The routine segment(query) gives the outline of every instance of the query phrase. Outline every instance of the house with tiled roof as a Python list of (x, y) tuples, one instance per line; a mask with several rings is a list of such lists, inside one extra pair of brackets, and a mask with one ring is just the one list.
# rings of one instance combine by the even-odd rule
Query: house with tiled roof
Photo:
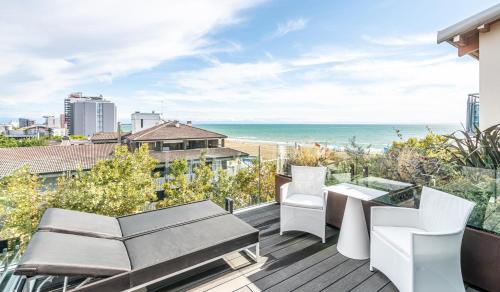
[(183, 124), (177, 121), (166, 121), (162, 123), (147, 129), (129, 135), (126, 139), (128, 144), (134, 149), (145, 143), (149, 144), (149, 149), (157, 151), (182, 150), (205, 148), (215, 148), (220, 146), (224, 147), (224, 140), (227, 136), (192, 126), (192, 124)]
[(23, 167), (27, 167), (30, 172), (46, 178), (57, 177), (69, 171), (74, 171), (78, 169), (87, 170), (91, 169), (100, 160), (112, 158), (116, 144), (91, 145), (53, 146), (18, 147), (12, 148), (0, 148), (0, 178), (10, 175), (17, 170)]
[(129, 135), (131, 134), (129, 133), (109, 132), (99, 132), (91, 136), (90, 141), (94, 144), (106, 144), (112, 143), (110, 144), (117, 143), (123, 143), (125, 138)]
[(148, 145), (151, 155), (160, 162), (160, 168), (163, 168), (162, 174), (168, 173), (169, 163), (175, 160), (183, 159), (187, 160), (191, 171), (192, 167), (196, 165), (202, 155), (206, 158), (207, 162), (211, 165), (213, 170), (220, 168), (228, 170), (230, 173), (235, 172), (242, 158), (250, 156), (248, 154), (237, 150), (225, 147), (224, 142), (228, 136), (196, 127), (189, 122), (185, 124), (177, 121), (163, 121), (162, 123), (141, 131), (136, 132), (126, 137), (125, 142), (132, 151), (144, 144)]

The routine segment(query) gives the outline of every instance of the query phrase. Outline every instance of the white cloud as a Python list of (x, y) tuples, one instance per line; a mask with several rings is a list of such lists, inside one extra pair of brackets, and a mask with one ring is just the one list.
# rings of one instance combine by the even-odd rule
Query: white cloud
[(309, 20), (304, 18), (299, 18), (295, 19), (289, 20), (285, 23), (279, 23), (277, 26), (276, 31), (271, 34), (270, 38), (277, 38), (282, 37), (291, 32), (300, 30), (304, 29), (307, 25)]
[[(430, 56), (417, 58), (406, 52), (388, 55), (368, 50), (359, 50), (355, 57), (333, 63), (321, 63), (317, 66), (297, 64), (296, 59), (274, 59), (267, 62), (261, 62), (237, 64), (217, 62), (204, 69), (185, 71), (170, 76), (168, 80), (180, 90), (175, 92), (169, 91), (141, 92), (140, 99), (158, 105), (162, 100), (169, 105), (166, 112), (167, 117), (198, 121), (300, 122), (347, 123), (369, 122), (374, 123), (435, 123), (462, 122), (465, 117), (465, 100), (468, 93), (476, 91), (478, 83), (477, 62), (446, 55)], [(318, 56), (310, 55), (312, 59)]]
[(319, 65), (338, 62), (346, 62), (374, 56), (380, 54), (363, 50), (334, 47), (332, 48), (318, 48), (295, 59), (290, 61), (291, 64), (295, 66), (304, 66)]
[[(197, 55), (222, 50), (238, 50), (240, 45), (230, 42), (219, 43), (209, 38), (211, 33), (218, 28), (239, 22), (239, 12), (260, 2), (251, 0), (223, 1), (219, 0), (205, 1), (190, 0), (172, 1), (157, 0), (148, 2), (115, 0), (111, 1), (94, 1), (8, 1), (3, 3), (0, 12), (0, 90), (0, 103), (5, 105), (16, 103), (16, 109), (22, 108), (22, 104), (61, 102), (62, 97), (79, 86), (92, 82), (112, 82), (115, 78), (150, 69), (164, 61), (183, 56)], [(1, 107), (0, 116), (8, 114), (13, 107)], [(44, 109), (39, 108), (40, 116)]]
[[(256, 4), (253, 0), (200, 1), (196, 0), (139, 2), (135, 1), (101, 1), (65, 2), (34, 1), (30, 3), (12, 1), (3, 3), (0, 14), (0, 116), (43, 116), (54, 103), (62, 111), (62, 99), (67, 93), (87, 84), (110, 84), (119, 77), (150, 70), (165, 61), (185, 56), (203, 56), (207, 65), (166, 74), (164, 81), (151, 87), (146, 81), (144, 89), (136, 92), (115, 93), (105, 96), (117, 103), (121, 119), (128, 119), (134, 110), (161, 110), (162, 102), (167, 118), (200, 121), (308, 122), (456, 122), (464, 120), (466, 94), (477, 91), (478, 81), (477, 62), (452, 56), (429, 54), (415, 46), (428, 43), (431, 38), (425, 34), (402, 37), (381, 37), (374, 39), (365, 36), (364, 40), (385, 45), (384, 47), (373, 46), (369, 49), (361, 47), (327, 46), (293, 56), (293, 50), (287, 51), (285, 60), (278, 52), (266, 53), (261, 60), (249, 60), (247, 55), (237, 59), (246, 61), (220, 61), (214, 57), (214, 52), (227, 51), (235, 52), (244, 51), (237, 42), (215, 39), (214, 34), (219, 28), (239, 22), (241, 11)], [(306, 28), (307, 19), (299, 18), (279, 25), (274, 37), (283, 36), (292, 31)]]
[(436, 44), (436, 33), (426, 33), (422, 34), (405, 35), (397, 36), (380, 36), (382, 37), (363, 35), (362, 39), (370, 43), (386, 46), (406, 46), (425, 45), (429, 45)]

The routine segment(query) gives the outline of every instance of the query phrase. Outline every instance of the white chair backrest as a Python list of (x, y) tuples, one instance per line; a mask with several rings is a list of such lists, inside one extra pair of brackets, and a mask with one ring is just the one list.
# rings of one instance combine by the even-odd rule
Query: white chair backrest
[(422, 228), (430, 232), (437, 232), (454, 231), (464, 229), (470, 214), (475, 204), (462, 198), (440, 191), (427, 187), (423, 187), (422, 192), (419, 211), (420, 215), (420, 223)]
[(322, 190), (324, 186), (325, 182), (326, 174), (326, 167), (320, 167), (298, 166), (292, 166), (292, 180), (294, 187), (294, 191), (298, 193), (306, 194), (311, 195), (322, 195)]

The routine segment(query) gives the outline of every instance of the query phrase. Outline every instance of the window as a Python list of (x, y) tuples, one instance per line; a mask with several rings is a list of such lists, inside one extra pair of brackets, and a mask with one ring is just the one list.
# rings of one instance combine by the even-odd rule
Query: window
[(144, 126), (144, 121), (145, 120), (141, 119), (141, 130)]

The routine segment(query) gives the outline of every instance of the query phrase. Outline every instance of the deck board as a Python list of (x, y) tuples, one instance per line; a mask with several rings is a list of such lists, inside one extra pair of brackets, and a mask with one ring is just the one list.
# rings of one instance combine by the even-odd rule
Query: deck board
[(396, 287), (380, 272), (370, 272), (368, 260), (355, 260), (347, 258), (338, 252), (336, 246), (339, 230), (331, 227), (327, 227), (327, 239), (324, 245), (318, 237), (302, 232), (286, 232), (283, 236), (279, 235), (279, 204), (253, 209), (236, 215), (260, 231), (261, 257), (260, 263), (255, 263), (242, 253), (234, 253), (228, 256), (211, 270), (198, 274), (194, 274), (186, 279), (162, 289), (161, 291), (237, 291), (242, 292), (275, 291), (345, 291), (365, 292), (372, 291), (390, 292), (397, 291)]
[(373, 275), (361, 283), (351, 291), (354, 292), (362, 292), (377, 291), (381, 289), (391, 281), (386, 277), (386, 276), (381, 273), (373, 273)]

